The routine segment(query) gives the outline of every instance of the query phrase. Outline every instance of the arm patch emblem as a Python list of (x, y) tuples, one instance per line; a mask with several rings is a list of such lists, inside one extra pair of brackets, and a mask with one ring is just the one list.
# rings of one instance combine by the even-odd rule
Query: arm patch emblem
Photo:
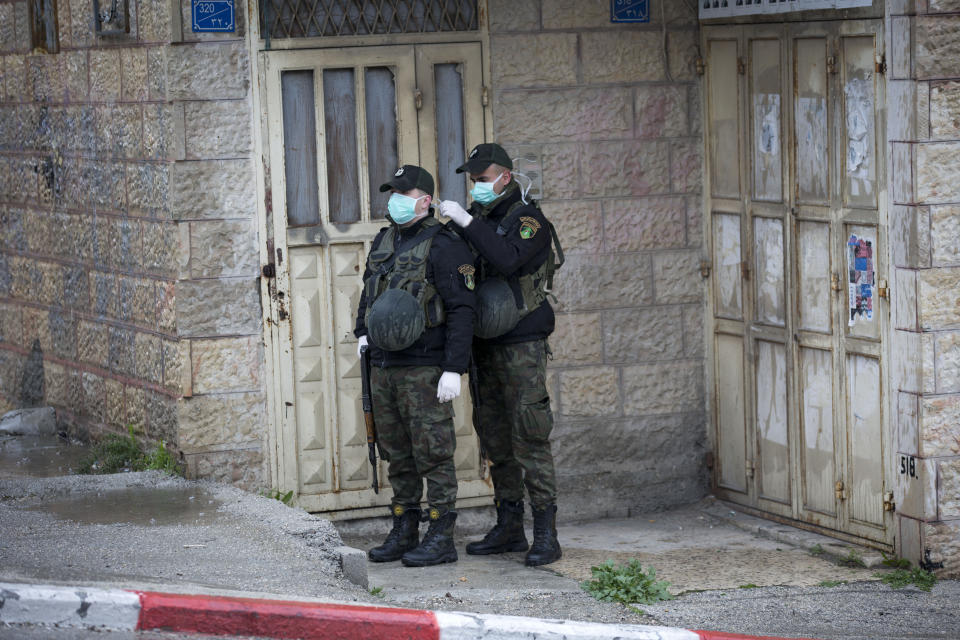
[(468, 290), (474, 290), (475, 286), (475, 280), (474, 275), (476, 270), (474, 266), (469, 264), (464, 264), (458, 267), (458, 272), (463, 275), (465, 285)]
[(523, 216), (519, 218), (521, 223), (519, 231), (521, 238), (526, 239), (533, 238), (542, 225), (534, 218), (526, 216)]

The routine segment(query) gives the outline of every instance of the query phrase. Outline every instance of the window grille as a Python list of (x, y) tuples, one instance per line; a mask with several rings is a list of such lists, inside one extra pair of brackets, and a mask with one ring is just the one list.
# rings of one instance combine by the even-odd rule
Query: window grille
[(840, 9), (869, 6), (873, 5), (873, 0), (699, 0), (699, 14), (701, 19), (744, 15), (767, 14), (823, 9)]
[(478, 30), (478, 15), (477, 0), (259, 0), (261, 34), (274, 38), (284, 38), (444, 32), (473, 31)]

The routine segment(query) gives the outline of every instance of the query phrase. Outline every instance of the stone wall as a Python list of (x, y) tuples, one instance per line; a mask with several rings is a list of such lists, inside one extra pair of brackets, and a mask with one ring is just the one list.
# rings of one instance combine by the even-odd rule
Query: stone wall
[[(257, 246), (254, 217), (249, 70), (244, 42), (242, 6), (238, 6), (240, 31), (227, 37), (194, 36), (189, 29), (189, 0), (130, 0), (130, 33), (118, 36), (95, 36), (90, 1), (60, 0), (58, 6), (59, 53), (32, 52), (26, 0), (0, 0), (0, 327), (0, 412), (28, 404), (55, 405), (60, 421), (77, 433), (100, 434), (132, 427), (147, 440), (164, 439), (182, 450), (190, 473), (255, 486), (263, 477), (261, 449), (264, 421)], [(234, 419), (209, 422), (214, 415)]]
[(570, 518), (618, 516), (698, 499), (707, 490), (703, 330), (704, 288), (700, 274), (702, 141), (699, 84), (694, 70), (699, 34), (694, 2), (651, 1), (652, 23), (639, 25), (610, 24), (610, 3), (605, 0), (489, 0), (494, 137), (514, 155), (531, 159), (516, 168), (536, 170), (545, 214), (557, 225), (568, 259), (556, 277), (557, 330), (550, 343), (554, 353), (549, 382), (556, 423), (552, 439), (557, 468), (562, 516)]
[[(161, 3), (132, 3), (130, 34), (106, 39), (94, 36), (91, 2), (58, 2), (60, 51), (53, 54), (31, 51), (27, 1), (0, 1), (0, 46), (3, 82), (0, 112), (0, 227), (3, 231), (0, 258), (0, 411), (30, 403), (55, 405), (60, 421), (77, 432), (121, 431), (130, 425), (149, 439), (177, 440), (175, 399), (179, 391), (182, 367), (171, 295), (177, 275), (178, 228), (167, 205), (168, 161), (173, 151), (164, 96), (162, 62), (167, 39), (159, 28), (164, 18)], [(26, 366), (32, 349), (34, 365)]]
[[(891, 165), (890, 241), (895, 272), (891, 288), (894, 296), (893, 378), (897, 441), (897, 510), (899, 518), (898, 551), (910, 560), (941, 568), (944, 575), (960, 576), (960, 340), (960, 196), (958, 175), (960, 103), (960, 3), (956, 0), (900, 0), (888, 2), (889, 117)], [(899, 459), (907, 461), (907, 473), (901, 473)], [(910, 457), (916, 471), (910, 474)]]
[(171, 23), (172, 42), (166, 62), (169, 100), (178, 118), (182, 119), (183, 152), (171, 166), (171, 197), (180, 229), (180, 280), (177, 286), (177, 326), (184, 356), (183, 398), (178, 405), (180, 444), (190, 475), (230, 482), (250, 489), (270, 483), (261, 444), (266, 441), (264, 358), (262, 336), (252, 134), (254, 125), (251, 100), (249, 56), (246, 41), (246, 3), (235, 3), (237, 32), (225, 34), (194, 34), (191, 29), (190, 0), (177, 0), (179, 11)]

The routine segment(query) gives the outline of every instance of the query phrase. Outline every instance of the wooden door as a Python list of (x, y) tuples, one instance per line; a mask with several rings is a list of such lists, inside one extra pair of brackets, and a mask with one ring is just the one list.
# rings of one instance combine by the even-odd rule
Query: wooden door
[[(391, 491), (386, 480), (386, 465), (381, 463), (379, 496), (371, 488), (372, 479), (360, 406), (360, 372), (353, 329), (365, 258), (372, 239), (384, 223), (388, 195), (378, 189), (402, 163), (427, 167), (448, 194), (465, 195), (466, 178), (453, 172), (469, 148), (485, 139), (480, 76), (481, 52), (479, 43), (282, 51), (263, 54), (268, 119), (277, 280), (273, 303), (277, 306), (278, 337), (275, 357), (278, 483), (280, 491), (294, 490), (299, 505), (311, 511), (333, 512), (333, 517), (359, 517), (373, 512), (369, 508), (390, 503)], [(456, 401), (457, 463), (461, 502), (490, 494), (471, 424), (469, 402), (465, 393)]]
[(878, 293), (885, 276), (885, 165), (882, 151), (884, 78), (876, 70), (883, 47), (881, 25), (873, 21), (844, 22), (709, 28), (704, 30), (707, 155), (708, 232), (711, 254), (711, 363), (717, 491), (724, 497), (776, 516), (794, 519), (882, 544), (891, 543), (890, 517), (882, 508), (889, 482), (885, 446), (888, 436), (882, 338), (887, 328), (887, 306)]

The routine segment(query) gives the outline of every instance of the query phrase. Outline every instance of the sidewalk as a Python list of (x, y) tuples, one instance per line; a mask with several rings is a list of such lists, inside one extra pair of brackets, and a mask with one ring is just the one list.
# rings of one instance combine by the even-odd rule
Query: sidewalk
[[(39, 472), (62, 473), (67, 454), (50, 457), (56, 463), (42, 468), (25, 462), (21, 447), (12, 460), (0, 458), (0, 582), (196, 595), (209, 595), (416, 609), (443, 615), (517, 616), (582, 623), (663, 627), (724, 630), (766, 636), (860, 639), (959, 638), (960, 581), (941, 582), (929, 594), (910, 588), (895, 591), (876, 581), (874, 569), (839, 566), (824, 555), (810, 555), (814, 545), (843, 557), (852, 548), (829, 539), (743, 515), (713, 501), (633, 518), (560, 526), (563, 560), (545, 567), (525, 568), (522, 553), (483, 557), (467, 556), (462, 547), (481, 532), (458, 529), (456, 537), (461, 559), (456, 563), (420, 569), (367, 562), (364, 550), (381, 541), (389, 526), (387, 519), (366, 526), (367, 537), (352, 533), (365, 529), (339, 523), (343, 536), (328, 520), (228, 486), (188, 481), (152, 472), (103, 476), (28, 477)], [(594, 600), (580, 586), (594, 564), (636, 558), (657, 569), (658, 578), (669, 580), (677, 599), (635, 609)], [(877, 560), (876, 554), (858, 551), (867, 563)], [(470, 519), (487, 527), (487, 517), (474, 517)]]

